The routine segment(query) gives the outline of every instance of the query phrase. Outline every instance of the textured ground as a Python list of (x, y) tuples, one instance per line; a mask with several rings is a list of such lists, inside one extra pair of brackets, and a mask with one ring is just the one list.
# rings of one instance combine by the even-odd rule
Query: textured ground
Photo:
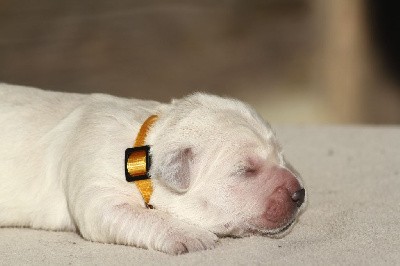
[(226, 238), (221, 240), (219, 246), (214, 250), (178, 256), (171, 256), (158, 252), (123, 246), (87, 242), (74, 233), (40, 231), (36, 230), (4, 228), (0, 230), (0, 265), (33, 264), (98, 264), (133, 265), (150, 264), (178, 265), (197, 264), (207, 265), (288, 264), (360, 264), (365, 265), (400, 264), (400, 232), (399, 228), (400, 210), (400, 127), (381, 127), (281, 126), (277, 131), (286, 151), (287, 156), (303, 175), (309, 195), (309, 203), (308, 208), (292, 232), (285, 238), (278, 240), (261, 237), (254, 237), (239, 239)]

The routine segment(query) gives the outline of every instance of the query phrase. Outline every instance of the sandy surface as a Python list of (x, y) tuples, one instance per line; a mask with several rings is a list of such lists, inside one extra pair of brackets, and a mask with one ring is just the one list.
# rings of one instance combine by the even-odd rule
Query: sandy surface
[(205, 264), (209, 265), (286, 264), (375, 264), (400, 264), (400, 232), (399, 228), (400, 214), (400, 127), (373, 127), (281, 126), (277, 131), (289, 159), (304, 177), (309, 198), (308, 208), (290, 234), (284, 238), (279, 240), (262, 237), (254, 237), (239, 239), (226, 238), (221, 240), (217, 248), (213, 250), (178, 256), (171, 256), (158, 252), (124, 246), (94, 243), (83, 240), (79, 235), (71, 233), (9, 228), (0, 229), (0, 265), (32, 264), (34, 265), (53, 264), (142, 265), (170, 265)]

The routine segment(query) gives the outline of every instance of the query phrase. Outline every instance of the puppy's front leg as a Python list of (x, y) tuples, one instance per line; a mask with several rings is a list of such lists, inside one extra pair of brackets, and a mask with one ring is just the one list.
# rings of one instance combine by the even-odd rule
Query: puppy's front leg
[(158, 250), (171, 254), (178, 254), (195, 251), (209, 249), (214, 247), (218, 238), (215, 234), (193, 225), (188, 224), (177, 219), (162, 211), (146, 209), (136, 203), (132, 202), (132, 194), (130, 199), (123, 197), (124, 193), (115, 188), (93, 187), (90, 190), (82, 191), (75, 202), (73, 216), (83, 237), (88, 240), (107, 243), (114, 243), (134, 246)]

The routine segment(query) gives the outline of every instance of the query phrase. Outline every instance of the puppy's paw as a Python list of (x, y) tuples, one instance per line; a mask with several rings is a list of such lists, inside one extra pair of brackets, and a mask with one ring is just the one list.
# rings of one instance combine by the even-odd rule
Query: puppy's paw
[(170, 227), (167, 231), (165, 235), (159, 243), (159, 245), (156, 249), (169, 254), (176, 254), (174, 255), (190, 252), (212, 249), (217, 245), (218, 238), (215, 234), (209, 231), (194, 226), (187, 225), (183, 226), (175, 227)]

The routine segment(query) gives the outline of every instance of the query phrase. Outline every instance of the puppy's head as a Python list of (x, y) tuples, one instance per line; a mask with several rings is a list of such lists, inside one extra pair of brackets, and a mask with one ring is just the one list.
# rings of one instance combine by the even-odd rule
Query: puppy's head
[(241, 236), (253, 234), (262, 234), (279, 236), (289, 229), (304, 206), (305, 192), (299, 175), (285, 160), (272, 128), (257, 115), (253, 109), (239, 101), (202, 94), (195, 94), (174, 102), (163, 112), (148, 138), (152, 146), (152, 164), (151, 175), (155, 182), (155, 188), (151, 203), (157, 208), (166, 211), (179, 218), (200, 226), (220, 235), (228, 235)]

